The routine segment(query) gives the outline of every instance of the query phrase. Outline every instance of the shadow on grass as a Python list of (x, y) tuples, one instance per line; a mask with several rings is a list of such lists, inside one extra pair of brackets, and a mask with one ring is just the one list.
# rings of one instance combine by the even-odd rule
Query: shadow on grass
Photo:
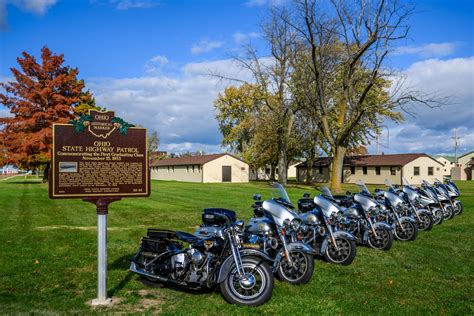
[(5, 181), (5, 184), (43, 184), (43, 182), (41, 180), (37, 181), (27, 180), (25, 181)]

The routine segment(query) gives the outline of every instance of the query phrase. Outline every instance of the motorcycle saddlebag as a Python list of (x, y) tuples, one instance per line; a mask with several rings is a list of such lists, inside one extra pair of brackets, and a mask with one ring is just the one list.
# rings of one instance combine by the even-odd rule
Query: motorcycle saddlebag
[(224, 226), (226, 223), (226, 218), (231, 222), (235, 222), (236, 220), (236, 213), (233, 211), (227, 209), (219, 208), (207, 208), (202, 211), (202, 221), (204, 225), (214, 226)]

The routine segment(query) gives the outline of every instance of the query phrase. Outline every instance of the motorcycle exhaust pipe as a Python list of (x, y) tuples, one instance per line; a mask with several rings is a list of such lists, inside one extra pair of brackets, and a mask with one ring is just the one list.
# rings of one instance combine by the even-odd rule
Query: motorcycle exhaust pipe
[(147, 277), (163, 283), (171, 283), (177, 285), (182, 285), (181, 283), (171, 279), (158, 276), (154, 274), (148, 272), (144, 270), (137, 267), (136, 263), (132, 261), (131, 265), (129, 269), (132, 272), (139, 274), (139, 275)]

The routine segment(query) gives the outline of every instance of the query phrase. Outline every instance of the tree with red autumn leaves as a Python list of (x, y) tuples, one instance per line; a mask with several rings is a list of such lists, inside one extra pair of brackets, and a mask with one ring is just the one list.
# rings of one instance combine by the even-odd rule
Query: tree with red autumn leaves
[(90, 108), (96, 108), (94, 99), (90, 92), (85, 89), (84, 81), (77, 78), (79, 72), (77, 68), (64, 65), (64, 54), (55, 54), (46, 46), (41, 49), (41, 63), (38, 63), (35, 57), (25, 52), (16, 59), (21, 69), (10, 68), (15, 81), (0, 84), (5, 93), (0, 93), (0, 102), (10, 110), (11, 117), (0, 117), (0, 139), (6, 150), (7, 162), (12, 163), (27, 169), (35, 169), (49, 162), (52, 142), (52, 123), (66, 123)]

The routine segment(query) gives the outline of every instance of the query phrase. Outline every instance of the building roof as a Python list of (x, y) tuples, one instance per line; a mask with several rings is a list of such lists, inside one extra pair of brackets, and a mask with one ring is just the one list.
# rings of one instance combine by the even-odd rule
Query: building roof
[(172, 166), (193, 165), (203, 165), (218, 158), (228, 155), (232, 157), (242, 161), (242, 160), (234, 156), (227, 153), (221, 153), (219, 154), (200, 155), (196, 156), (189, 156), (173, 158), (168, 158), (156, 161), (150, 164), (150, 166)]
[(437, 155), (435, 155), (432, 157), (436, 159), (443, 158), (447, 160), (452, 163), (455, 163), (455, 157), (453, 156)]
[(469, 151), (471, 152), (468, 152), (458, 157), (458, 159), (471, 154), (474, 154), (474, 151)]
[[(367, 155), (349, 156), (345, 157), (344, 162), (344, 166), (403, 166), (418, 158), (422, 157), (426, 157), (430, 158), (437, 163), (442, 165), (440, 162), (434, 159), (430, 156), (426, 154), (422, 153), (415, 153), (411, 154), (395, 154), (373, 155)], [(332, 158), (325, 157), (320, 157), (313, 161), (313, 167), (325, 166), (329, 166)], [(307, 168), (307, 163), (305, 162), (297, 166), (298, 168), (303, 167)]]

